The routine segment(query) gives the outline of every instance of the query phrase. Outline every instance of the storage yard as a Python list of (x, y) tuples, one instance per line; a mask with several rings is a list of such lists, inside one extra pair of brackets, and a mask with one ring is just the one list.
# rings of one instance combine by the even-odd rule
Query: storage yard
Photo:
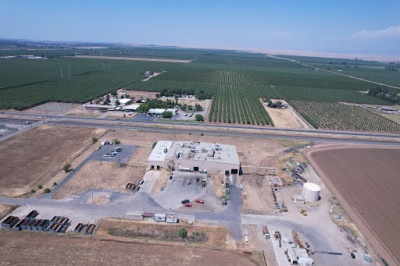
[(400, 262), (400, 246), (398, 242), (400, 238), (400, 214), (397, 210), (400, 205), (400, 201), (398, 195), (398, 191), (400, 184), (399, 174), (400, 170), (400, 149), (384, 147), (350, 147), (346, 146), (338, 147), (328, 146), (311, 150), (307, 154), (316, 170), (354, 221), (357, 226), (383, 259), (390, 265), (398, 265)]

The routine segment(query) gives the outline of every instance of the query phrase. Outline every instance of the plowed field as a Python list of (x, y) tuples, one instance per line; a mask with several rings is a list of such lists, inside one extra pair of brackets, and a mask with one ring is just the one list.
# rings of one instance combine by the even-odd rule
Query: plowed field
[(380, 255), (391, 265), (400, 265), (400, 213), (399, 209), (400, 203), (400, 198), (398, 195), (400, 188), (400, 149), (380, 147), (373, 148), (369, 147), (329, 147), (312, 150), (306, 154), (317, 171), (351, 217), (356, 225)]

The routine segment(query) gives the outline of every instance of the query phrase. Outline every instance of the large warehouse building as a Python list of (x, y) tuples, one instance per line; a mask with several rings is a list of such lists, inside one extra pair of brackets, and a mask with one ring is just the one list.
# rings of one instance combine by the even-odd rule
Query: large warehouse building
[(232, 174), (239, 174), (240, 165), (239, 158), (235, 146), (231, 145), (226, 145), (213, 143), (195, 142), (167, 141), (158, 141), (147, 161), (150, 170), (160, 170), (164, 169), (173, 170), (201, 172), (220, 172)]

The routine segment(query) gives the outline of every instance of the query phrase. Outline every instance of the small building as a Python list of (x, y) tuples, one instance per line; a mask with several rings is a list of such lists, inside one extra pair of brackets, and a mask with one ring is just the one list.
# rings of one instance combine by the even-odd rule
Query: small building
[(399, 110), (395, 108), (388, 106), (380, 106), (380, 110), (386, 112), (398, 112)]
[(165, 222), (166, 220), (166, 214), (156, 214), (158, 213), (154, 214), (154, 220), (158, 222)]
[(151, 71), (147, 71), (143, 74), (148, 77), (149, 76), (153, 75), (154, 73)]
[(151, 218), (155, 216), (155, 213), (147, 212), (143, 212), (142, 217), (143, 215), (143, 219), (146, 218)]
[(293, 247), (289, 247), (287, 251), (287, 256), (288, 254), (289, 261), (291, 264), (310, 265), (312, 265), (314, 262), (308, 255), (306, 250), (302, 248)]
[(128, 98), (123, 98), (125, 99), (120, 99), (118, 100), (121, 106), (125, 106), (127, 104), (132, 101), (132, 100)]
[(132, 105), (128, 105), (122, 108), (121, 110), (127, 112), (132, 112), (137, 110), (140, 106), (140, 104), (130, 104)]
[(305, 203), (304, 197), (302, 195), (298, 194), (293, 194), (291, 198), (294, 203)]
[(166, 214), (166, 222), (169, 223), (178, 223), (178, 219), (177, 214)]
[(113, 109), (113, 111), (115, 107), (111, 105), (107, 105), (93, 104), (86, 104), (82, 105), (84, 106), (86, 110), (104, 110)]
[(147, 113), (153, 115), (161, 115), (168, 109), (158, 108), (151, 108), (153, 109), (149, 109)]

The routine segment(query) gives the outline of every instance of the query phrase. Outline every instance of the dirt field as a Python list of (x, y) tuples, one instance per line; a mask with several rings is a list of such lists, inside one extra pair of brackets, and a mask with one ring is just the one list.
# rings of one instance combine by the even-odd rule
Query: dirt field
[[(226, 229), (222, 227), (210, 226), (206, 226), (186, 225), (181, 223), (177, 224), (159, 223), (152, 220), (137, 221), (118, 219), (105, 219), (100, 221), (96, 232), (96, 236), (101, 238), (121, 240), (137, 242), (148, 242), (160, 244), (164, 241), (172, 242), (171, 244), (179, 245), (204, 246), (210, 248), (225, 249)], [(179, 237), (177, 231), (184, 226), (188, 233), (186, 241)], [(200, 234), (196, 234), (197, 231)]]
[(145, 168), (141, 167), (127, 166), (123, 168), (118, 168), (115, 163), (111, 162), (89, 161), (58, 191), (55, 193), (54, 198), (58, 199), (73, 195), (91, 189), (101, 189), (121, 192), (124, 193), (128, 193), (129, 191), (125, 189), (127, 183), (137, 183), (142, 178), (145, 173)]
[(139, 91), (132, 91), (120, 89), (120, 90), (117, 91), (120, 93), (125, 93), (129, 95), (131, 97), (135, 97), (135, 99), (144, 98), (144, 99), (148, 98), (151, 99), (155, 99), (156, 97), (155, 95), (159, 92), (155, 92)]
[(255, 214), (259, 214), (272, 213), (273, 209), (272, 207), (274, 203), (273, 202), (272, 193), (267, 180), (264, 176), (248, 175), (243, 175), (238, 177), (243, 187), (244, 187), (242, 197), (243, 202), (242, 209), (246, 213)]
[(2, 264), (11, 265), (24, 265), (28, 260), (30, 265), (42, 265), (46, 264), (53, 265), (161, 265), (167, 262), (172, 262), (177, 265), (257, 265), (246, 255), (233, 252), (223, 251), (219, 251), (197, 248), (190, 248), (182, 246), (176, 247), (168, 245), (162, 245), (142, 243), (135, 243), (110, 240), (104, 240), (50, 236), (42, 234), (28, 233), (0, 232), (0, 255)]
[(397, 208), (400, 206), (400, 199), (398, 196), (398, 190), (400, 186), (399, 171), (400, 173), (400, 149), (393, 149), (386, 147), (370, 147), (354, 146), (328, 147), (310, 150), (307, 155), (316, 170), (353, 220), (357, 226), (380, 255), (391, 265), (400, 265), (400, 246), (398, 242), (400, 238), (400, 213)]
[(168, 59), (150, 58), (146, 58), (126, 57), (122, 57), (102, 56), (97, 56), (81, 55), (77, 55), (72, 57), (78, 58), (97, 59), (105, 59), (124, 60), (130, 60), (143, 61), (162, 62), (182, 63), (188, 63), (192, 62), (192, 60), (188, 60), (172, 59)]
[(65, 163), (75, 158), (85, 149), (91, 145), (91, 138), (100, 135), (104, 130), (87, 128), (59, 127), (42, 126), (0, 143), (0, 167), (1, 171), (0, 180), (0, 195), (4, 196), (15, 197), (22, 196), (30, 192), (31, 189), (36, 189), (39, 184), (44, 185), (61, 170)]
[[(291, 110), (287, 109), (283, 109), (271, 108), (267, 106), (262, 102), (264, 107), (269, 114), (274, 123), (275, 128), (288, 128), (297, 129), (304, 128), (297, 118), (292, 112)], [(285, 101), (281, 100), (282, 102), (287, 104)]]

